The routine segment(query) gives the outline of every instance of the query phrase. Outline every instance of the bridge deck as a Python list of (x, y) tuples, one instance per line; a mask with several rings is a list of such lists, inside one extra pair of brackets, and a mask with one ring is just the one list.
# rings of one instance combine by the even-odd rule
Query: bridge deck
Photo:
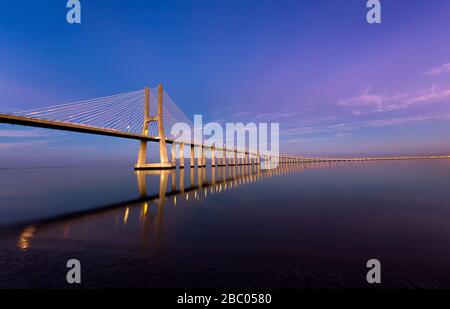
[[(64, 122), (53, 121), (33, 118), (14, 115), (0, 114), (0, 123), (6, 123), (10, 124), (52, 129), (75, 132), (81, 133), (107, 136), (146, 141), (155, 142), (159, 142), (161, 138), (153, 136), (148, 136), (104, 128), (95, 127), (86, 125)], [(296, 157), (295, 159), (301, 160), (304, 162), (332, 162), (355, 161), (367, 161), (390, 160), (432, 159), (450, 159), (449, 155), (442, 155), (444, 156), (404, 157), (377, 157), (373, 158), (369, 157), (363, 158), (318, 158)], [(200, 146), (211, 147), (209, 146), (186, 142), (182, 143), (188, 146)], [(176, 144), (180, 143), (166, 137), (166, 144)], [(224, 150), (222, 147), (215, 147), (215, 150), (219, 151)], [(244, 153), (247, 151), (237, 150), (236, 153)], [(226, 151), (236, 151), (233, 149), (225, 148)]]
[[(90, 134), (107, 136), (155, 142), (159, 142), (161, 138), (153, 136), (148, 136), (115, 130), (85, 125), (66, 122), (62, 122), (47, 120), (33, 118), (6, 114), (0, 114), (0, 123), (6, 123), (10, 124), (43, 128), (53, 129), (74, 132)], [(166, 137), (166, 144), (178, 144), (180, 143)], [(182, 142), (187, 146), (207, 146), (194, 143)], [(220, 147), (215, 147), (214, 148), (219, 151), (224, 149)], [(244, 151), (239, 151), (237, 152), (241, 153)]]
[[(124, 138), (138, 140), (144, 140), (156, 142), (159, 142), (160, 139), (157, 137), (146, 136), (138, 134), (130, 133), (111, 129), (101, 128), (85, 125), (63, 122), (52, 121), (12, 115), (0, 114), (0, 123), (6, 123), (10, 124), (27, 126), (52, 129), (75, 132), (108, 136)], [(166, 140), (167, 143), (172, 143), (172, 140)]]

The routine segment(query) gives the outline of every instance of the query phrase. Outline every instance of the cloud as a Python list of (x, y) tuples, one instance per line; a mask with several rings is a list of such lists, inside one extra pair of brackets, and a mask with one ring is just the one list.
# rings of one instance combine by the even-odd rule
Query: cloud
[(291, 119), (295, 118), (299, 116), (299, 112), (289, 111), (265, 112), (253, 112), (242, 110), (244, 111), (238, 111), (234, 113), (230, 111), (226, 117), (224, 112), (222, 118), (214, 114), (214, 122), (222, 123), (228, 123), (242, 122), (246, 123), (253, 122), (281, 122), (287, 119)]
[(340, 99), (338, 101), (338, 105), (347, 109), (350, 110), (353, 115), (359, 115), (363, 113), (375, 113), (391, 111), (402, 109), (417, 105), (440, 103), (450, 100), (450, 86), (433, 85), (426, 88), (414, 91), (400, 92), (391, 95), (370, 93), (370, 87), (366, 89), (363, 93), (353, 97)]
[(42, 137), (47, 135), (44, 131), (36, 129), (32, 129), (34, 130), (0, 130), (0, 137), (11, 138), (27, 138)]
[(249, 112), (244, 111), (242, 112), (238, 112), (233, 114), (233, 117), (239, 117), (251, 115), (251, 113)]
[(362, 94), (354, 96), (354, 97), (347, 98), (343, 98), (338, 100), (338, 104), (341, 106), (349, 107), (372, 106), (376, 106), (381, 107), (385, 101), (386, 99), (383, 95), (375, 94), (370, 94), (370, 91), (371, 87), (368, 87)]
[(338, 128), (350, 127), (352, 130), (363, 127), (381, 127), (396, 126), (419, 122), (436, 121), (440, 120), (443, 121), (450, 121), (450, 113), (440, 113), (420, 114), (411, 116), (399, 117), (395, 117), (383, 119), (378, 119), (363, 121), (348, 123), (341, 127), (335, 126)]
[(311, 139), (305, 138), (290, 138), (292, 139), (288, 139), (284, 141), (283, 142), (283, 143), (290, 144), (295, 144), (306, 143), (311, 142)]
[[(292, 118), (298, 116), (298, 112), (286, 111), (282, 111), (278, 112), (273, 112), (255, 113), (245, 112), (246, 115), (248, 115), (248, 119), (249, 121), (254, 120), (254, 121), (258, 120), (269, 121), (275, 121), (283, 119)], [(242, 112), (241, 115), (243, 114)]]
[(352, 125), (352, 123), (338, 123), (340, 124), (322, 125), (313, 125), (297, 127), (294, 127), (286, 129), (282, 129), (280, 133), (283, 136), (290, 136), (307, 135), (311, 134), (330, 133), (338, 131), (350, 131), (356, 129)]
[(341, 132), (337, 133), (333, 136), (338, 137), (345, 137), (353, 135), (352, 133), (348, 132)]
[(450, 63), (447, 63), (433, 69), (424, 73), (427, 75), (434, 76), (444, 73), (450, 73)]
[(17, 148), (26, 149), (38, 146), (43, 146), (41, 145), (47, 146), (51, 142), (48, 140), (40, 140), (38, 141), (30, 141), (16, 142), (12, 142), (0, 143), (0, 150), (17, 149)]
[(283, 136), (294, 136), (299, 135), (310, 134), (323, 133), (321, 132), (327, 131), (327, 127), (323, 126), (303, 126), (301, 127), (292, 128), (286, 129), (282, 129), (280, 133), (282, 137)]
[(446, 114), (434, 114), (418, 115), (405, 117), (401, 117), (385, 119), (380, 119), (368, 121), (366, 123), (367, 126), (374, 127), (383, 127), (390, 126), (401, 125), (414, 122), (422, 122), (436, 120), (450, 120), (450, 113)]
[(413, 123), (435, 121), (450, 121), (450, 113), (436, 113), (420, 114), (402, 117), (396, 117), (380, 119), (374, 119), (361, 121), (357, 121), (333, 124), (310, 126), (295, 127), (281, 130), (281, 136), (291, 137), (293, 139), (298, 138), (299, 136), (323, 134), (336, 137), (342, 137), (351, 135), (359, 129), (364, 128), (377, 128), (406, 125)]
[(415, 93), (412, 95), (407, 93), (400, 96), (404, 104), (412, 105), (419, 103), (429, 103), (440, 102), (450, 98), (450, 87), (432, 86), (428, 88)]

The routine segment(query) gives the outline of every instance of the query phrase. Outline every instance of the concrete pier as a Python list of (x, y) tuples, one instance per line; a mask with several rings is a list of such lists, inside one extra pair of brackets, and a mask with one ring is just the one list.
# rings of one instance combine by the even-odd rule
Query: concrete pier
[(160, 163), (146, 163), (147, 151), (147, 141), (141, 141), (141, 143), (137, 162), (135, 166), (135, 170), (152, 169), (171, 169), (175, 168), (174, 164), (168, 160), (168, 156), (167, 151), (165, 134), (164, 130), (162, 117), (163, 113), (163, 89), (162, 85), (158, 85), (158, 102), (157, 115), (153, 117), (149, 115), (150, 109), (150, 91), (147, 86), (144, 90), (144, 122), (142, 135), (148, 136), (148, 131), (149, 123), (156, 120), (157, 124), (159, 137), (159, 141)]

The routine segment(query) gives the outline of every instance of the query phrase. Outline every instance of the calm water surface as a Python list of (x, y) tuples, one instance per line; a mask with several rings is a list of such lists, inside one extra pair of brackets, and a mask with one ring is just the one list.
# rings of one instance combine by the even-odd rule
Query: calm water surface
[(365, 270), (365, 262), (372, 257), (381, 260), (385, 272), (419, 280), (435, 281), (447, 285), (450, 279), (450, 160), (421, 160), (351, 163), (292, 164), (270, 172), (262, 171), (255, 167), (212, 168), (159, 173), (151, 172), (135, 172), (129, 167), (29, 169), (0, 170), (0, 229), (3, 239), (11, 239), (17, 252), (26, 252), (42, 241), (52, 242), (56, 248), (71, 241), (86, 249), (100, 248), (139, 255), (152, 254), (163, 257), (170, 253), (187, 252), (204, 256), (231, 256), (235, 259), (256, 258), (260, 261), (322, 267), (343, 272)]

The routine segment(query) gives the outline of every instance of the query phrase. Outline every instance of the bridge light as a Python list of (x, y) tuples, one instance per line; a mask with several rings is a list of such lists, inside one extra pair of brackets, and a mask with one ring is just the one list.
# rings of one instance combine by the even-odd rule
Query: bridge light
[(148, 203), (146, 203), (148, 202), (144, 203), (143, 213), (143, 217), (145, 217), (147, 215), (148, 207)]
[(125, 211), (123, 219), (123, 223), (126, 225), (128, 220), (129, 214), (129, 207), (127, 207)]

